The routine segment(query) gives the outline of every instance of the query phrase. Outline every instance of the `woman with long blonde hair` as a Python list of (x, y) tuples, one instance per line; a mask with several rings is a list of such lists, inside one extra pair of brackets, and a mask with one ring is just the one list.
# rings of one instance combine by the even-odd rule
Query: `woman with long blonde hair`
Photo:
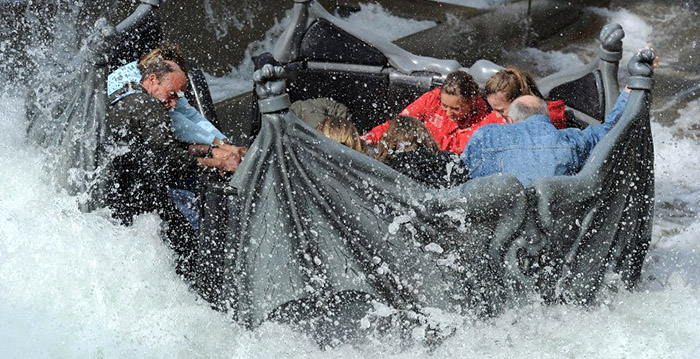
[(336, 141), (359, 152), (365, 153), (365, 142), (360, 138), (358, 130), (352, 122), (348, 118), (336, 116), (332, 116), (328, 115), (316, 127), (316, 129), (327, 137)]

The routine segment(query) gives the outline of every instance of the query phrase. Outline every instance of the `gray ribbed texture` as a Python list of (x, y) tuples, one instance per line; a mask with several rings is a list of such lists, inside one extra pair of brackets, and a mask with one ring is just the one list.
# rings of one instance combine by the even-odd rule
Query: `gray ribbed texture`
[[(230, 219), (224, 291), (237, 318), (247, 326), (256, 326), (274, 311), (277, 316), (284, 307), (319, 315), (332, 312), (333, 297), (346, 292), (361, 293), (395, 308), (420, 312), (428, 306), (456, 312), (468, 310), (481, 314), (497, 313), (508, 300), (519, 298), (521, 291), (537, 291), (549, 300), (563, 299), (578, 303), (588, 303), (595, 299), (607, 269), (617, 270), (630, 288), (637, 279), (650, 237), (653, 206), (653, 152), (649, 122), (649, 91), (634, 91), (618, 124), (595, 149), (579, 175), (540, 179), (526, 189), (511, 175), (499, 175), (472, 180), (463, 186), (442, 192), (431, 191), (369, 157), (324, 138), (288, 111), (264, 114), (261, 132), (231, 182), (239, 194), (229, 205), (230, 213), (239, 213)], [(258, 86), (273, 88), (283, 80), (258, 76)], [(635, 56), (632, 61), (647, 61)]]

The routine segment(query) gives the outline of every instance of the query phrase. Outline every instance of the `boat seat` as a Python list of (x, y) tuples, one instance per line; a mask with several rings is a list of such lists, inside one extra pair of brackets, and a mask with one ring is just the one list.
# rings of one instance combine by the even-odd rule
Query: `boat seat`
[(141, 57), (157, 46), (163, 41), (163, 37), (158, 16), (155, 12), (151, 12), (146, 16), (138, 21), (130, 31), (121, 33), (119, 41), (111, 50), (109, 66), (108, 69), (110, 73), (123, 65)]
[(564, 100), (567, 105), (580, 111), (588, 115), (601, 122), (605, 119), (605, 93), (602, 76), (600, 70), (596, 70), (574, 81), (565, 83), (552, 89), (549, 94), (549, 100)]

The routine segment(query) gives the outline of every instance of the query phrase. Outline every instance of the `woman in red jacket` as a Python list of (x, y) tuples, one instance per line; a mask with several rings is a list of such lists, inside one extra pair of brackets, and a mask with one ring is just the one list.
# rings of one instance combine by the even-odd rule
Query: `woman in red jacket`
[[(436, 88), (424, 94), (402, 111), (399, 115), (404, 116), (412, 116), (423, 122), (438, 144), (440, 150), (445, 150), (460, 154), (465, 146), (457, 147), (460, 143), (454, 139), (465, 131), (485, 118), (488, 113), (488, 107), (479, 94), (479, 87), (468, 72), (456, 71), (449, 74), (441, 88)], [(390, 122), (389, 120), (371, 130), (363, 136), (367, 143), (376, 144), (380, 141)]]

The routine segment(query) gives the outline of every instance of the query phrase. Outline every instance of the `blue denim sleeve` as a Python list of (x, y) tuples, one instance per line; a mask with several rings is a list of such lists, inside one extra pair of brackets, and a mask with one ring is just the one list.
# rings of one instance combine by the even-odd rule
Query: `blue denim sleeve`
[(470, 152), (471, 148), (470, 147), (468, 143), (464, 150), (460, 156), (461, 161), (462, 161), (467, 168), (471, 167), (470, 166), (471, 159), (470, 158)]
[(460, 159), (464, 164), (468, 172), (468, 178), (474, 178), (475, 173), (475, 169), (481, 165), (482, 156), (481, 155), (482, 147), (483, 149), (482, 139), (484, 132), (483, 130), (474, 133), (464, 150), (460, 156)]
[(618, 98), (614, 107), (608, 114), (604, 123), (597, 125), (592, 125), (581, 131), (581, 139), (583, 142), (583, 146), (589, 151), (594, 147), (601, 138), (605, 136), (612, 127), (620, 118), (626, 106), (629, 97), (629, 93), (622, 91)]
[(618, 97), (616, 102), (614, 106), (610, 112), (607, 116), (605, 122), (606, 124), (610, 123), (610, 127), (615, 124), (620, 117), (626, 106), (630, 94), (623, 90)]
[(194, 124), (199, 127), (199, 130), (209, 133), (212, 137), (217, 137), (221, 139), (226, 139), (226, 136), (212, 124), (198, 111), (188, 103), (187, 99), (183, 97), (178, 100), (175, 107), (172, 112), (177, 112), (185, 117)]

